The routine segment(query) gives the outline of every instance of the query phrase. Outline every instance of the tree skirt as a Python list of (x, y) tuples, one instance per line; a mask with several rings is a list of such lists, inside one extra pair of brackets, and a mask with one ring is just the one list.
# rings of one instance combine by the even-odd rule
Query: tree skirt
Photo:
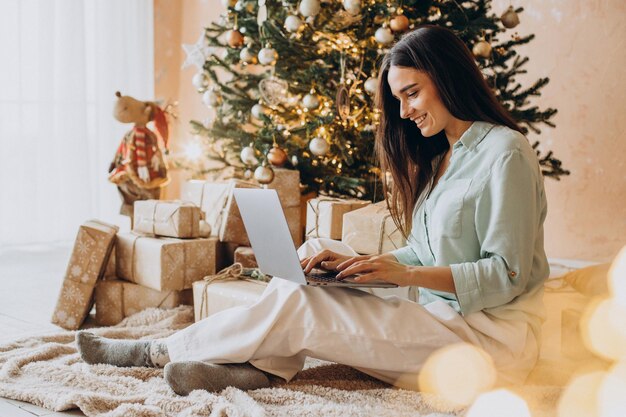
[[(75, 332), (65, 331), (59, 333), (27, 338), (0, 346), (0, 396), (31, 403), (55, 411), (79, 408), (88, 416), (116, 417), (197, 416), (374, 416), (459, 416), (465, 411), (433, 395), (396, 389), (348, 367), (321, 361), (307, 360), (307, 368), (288, 384), (278, 378), (272, 379), (272, 387), (246, 392), (230, 387), (217, 394), (196, 390), (186, 397), (176, 395), (164, 381), (162, 369), (144, 368), (122, 368), (106, 365), (88, 365), (81, 361), (74, 343)], [(193, 323), (193, 310), (184, 306), (170, 310), (149, 309), (130, 317), (114, 327), (90, 329), (96, 334), (110, 338), (149, 339), (165, 337)], [(558, 389), (546, 387), (526, 387), (521, 394), (531, 403), (535, 417), (553, 415)]]

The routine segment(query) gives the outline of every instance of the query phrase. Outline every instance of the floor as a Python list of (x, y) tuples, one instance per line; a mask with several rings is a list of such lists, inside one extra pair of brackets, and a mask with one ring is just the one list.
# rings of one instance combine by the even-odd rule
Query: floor
[[(71, 242), (53, 244), (22, 247), (0, 248), (0, 344), (36, 333), (53, 332), (61, 329), (49, 323), (50, 319), (65, 271), (71, 250)], [(67, 412), (55, 412), (23, 402), (0, 398), (0, 417), (67, 416), (85, 416), (78, 410)]]

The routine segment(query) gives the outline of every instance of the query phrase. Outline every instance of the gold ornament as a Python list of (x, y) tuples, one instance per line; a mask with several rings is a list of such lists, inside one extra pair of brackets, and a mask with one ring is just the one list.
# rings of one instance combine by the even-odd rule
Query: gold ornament
[(392, 31), (397, 32), (405, 32), (409, 27), (409, 20), (405, 15), (401, 14), (393, 18), (390, 22), (390, 27)]
[(229, 46), (233, 48), (237, 48), (241, 47), (244, 43), (244, 37), (239, 30), (235, 29), (231, 29), (233, 30), (230, 30), (227, 36), (227, 41)]
[(486, 40), (482, 39), (475, 44), (472, 49), (473, 54), (477, 57), (488, 58), (491, 56), (492, 47), (491, 46)]
[(267, 158), (271, 165), (278, 167), (282, 166), (288, 161), (288, 156), (286, 152), (281, 148), (280, 148), (278, 144), (274, 143), (272, 149), (268, 153)]
[(257, 167), (254, 172), (254, 177), (256, 181), (263, 185), (268, 184), (272, 182), (274, 178), (274, 173), (273, 169), (269, 166), (268, 167), (265, 161), (264, 161), (261, 166)]
[(510, 29), (516, 27), (520, 22), (518, 14), (514, 10), (513, 6), (509, 6), (509, 7), (502, 15), (500, 19), (504, 27)]

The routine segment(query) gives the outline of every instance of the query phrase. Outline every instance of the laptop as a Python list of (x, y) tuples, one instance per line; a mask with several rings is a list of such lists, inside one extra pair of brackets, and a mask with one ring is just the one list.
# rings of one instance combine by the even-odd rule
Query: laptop
[(257, 189), (235, 188), (233, 192), (246, 230), (260, 270), (265, 274), (304, 285), (365, 288), (393, 288), (398, 286), (382, 280), (375, 280), (364, 283), (354, 282), (354, 276), (349, 276), (339, 280), (335, 278), (337, 271), (314, 270), (309, 274), (305, 274), (300, 262), (285, 216), (276, 191), (272, 189)]

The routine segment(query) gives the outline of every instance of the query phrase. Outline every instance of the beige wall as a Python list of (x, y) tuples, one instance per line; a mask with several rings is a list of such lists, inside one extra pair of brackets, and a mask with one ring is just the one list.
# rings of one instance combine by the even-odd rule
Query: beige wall
[[(541, 107), (556, 107), (559, 112), (554, 118), (557, 128), (544, 130), (540, 137), (545, 149), (552, 149), (573, 174), (559, 182), (546, 178), (546, 187), (549, 203), (549, 214), (546, 223), (546, 249), (550, 257), (603, 261), (611, 259), (626, 242), (626, 171), (624, 161), (626, 154), (626, 79), (623, 75), (626, 59), (623, 47), (626, 40), (626, 2), (620, 0), (514, 0), (512, 4), (525, 6), (520, 25), (514, 30), (522, 34), (534, 33), (537, 37), (531, 44), (519, 49), (520, 53), (529, 57), (528, 76), (518, 78), (526, 84), (542, 76), (549, 76), (551, 81), (536, 102)], [(190, 82), (196, 70), (192, 68), (179, 69), (184, 57), (180, 43), (195, 43), (204, 25), (218, 17), (223, 8), (217, 0), (185, 0), (179, 1), (155, 0), (155, 14), (157, 97), (178, 98), (180, 119), (175, 129), (174, 149), (189, 136), (188, 120), (203, 120), (207, 113)], [(500, 14), (510, 4), (510, 0), (493, 0), (494, 11)], [(178, 186), (173, 183), (167, 196), (177, 196)], [(530, 135), (530, 140), (534, 142), (536, 135)]]

